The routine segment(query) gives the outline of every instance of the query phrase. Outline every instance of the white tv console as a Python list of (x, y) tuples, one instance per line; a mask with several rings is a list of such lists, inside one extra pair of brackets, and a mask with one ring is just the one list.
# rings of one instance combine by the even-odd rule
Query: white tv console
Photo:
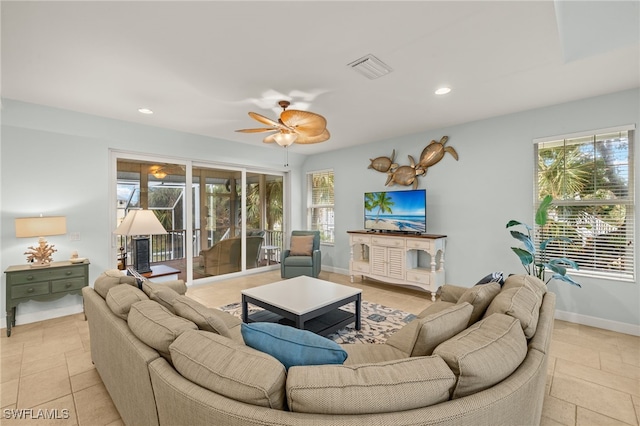
[(355, 275), (359, 275), (384, 282), (418, 289), (430, 292), (433, 302), (436, 298), (436, 292), (445, 282), (445, 271), (444, 267), (446, 235), (427, 235), (396, 233), (391, 232), (379, 233), (362, 230), (349, 231), (350, 257), (349, 272), (352, 283)]

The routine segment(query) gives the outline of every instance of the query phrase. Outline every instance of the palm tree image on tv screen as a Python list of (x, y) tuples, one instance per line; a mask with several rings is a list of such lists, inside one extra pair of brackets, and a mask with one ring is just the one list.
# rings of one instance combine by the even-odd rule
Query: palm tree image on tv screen
[(421, 234), (426, 232), (426, 190), (420, 190), (393, 191), (373, 192), (365, 193), (364, 206), (365, 212), (364, 225), (365, 229), (382, 232), (397, 232)]

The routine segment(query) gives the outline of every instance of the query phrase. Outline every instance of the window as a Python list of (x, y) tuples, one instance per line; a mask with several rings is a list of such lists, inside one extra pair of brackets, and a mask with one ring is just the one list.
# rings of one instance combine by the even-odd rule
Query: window
[(308, 206), (307, 225), (309, 229), (320, 231), (320, 238), (322, 243), (334, 243), (334, 175), (333, 170), (310, 172), (307, 174), (308, 194)]
[(550, 243), (547, 247), (549, 257), (568, 258), (578, 263), (580, 270), (572, 273), (579, 275), (626, 280), (634, 280), (634, 244), (635, 226), (634, 220), (633, 125), (621, 128), (610, 129), (562, 138), (547, 138), (543, 140), (535, 140), (535, 179), (536, 209), (543, 198), (547, 195), (553, 196), (553, 205), (549, 212), (549, 220), (546, 226), (535, 235), (537, 245), (551, 237), (566, 237), (572, 241)]

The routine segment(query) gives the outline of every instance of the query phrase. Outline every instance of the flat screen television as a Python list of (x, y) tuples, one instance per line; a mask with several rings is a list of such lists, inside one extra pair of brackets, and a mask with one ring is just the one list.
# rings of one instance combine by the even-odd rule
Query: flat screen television
[(426, 233), (426, 190), (422, 189), (415, 190), (387, 191), (365, 193), (364, 198), (364, 226), (366, 230), (384, 232), (422, 233)]

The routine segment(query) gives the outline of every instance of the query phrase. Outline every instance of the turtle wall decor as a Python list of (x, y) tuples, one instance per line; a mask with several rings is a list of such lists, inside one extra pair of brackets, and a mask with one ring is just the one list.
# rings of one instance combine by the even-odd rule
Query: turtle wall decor
[(382, 156), (374, 159), (370, 159), (371, 164), (367, 167), (388, 175), (385, 185), (390, 186), (397, 184), (407, 186), (412, 185), (415, 190), (418, 185), (418, 176), (423, 176), (427, 174), (427, 169), (440, 162), (447, 152), (452, 155), (457, 162), (458, 160), (458, 155), (454, 148), (449, 146), (445, 148), (445, 145), (448, 141), (448, 136), (444, 136), (438, 141), (432, 140), (422, 151), (417, 164), (411, 155), (408, 156), (411, 165), (400, 166), (394, 162), (395, 158), (395, 148), (390, 158)]

